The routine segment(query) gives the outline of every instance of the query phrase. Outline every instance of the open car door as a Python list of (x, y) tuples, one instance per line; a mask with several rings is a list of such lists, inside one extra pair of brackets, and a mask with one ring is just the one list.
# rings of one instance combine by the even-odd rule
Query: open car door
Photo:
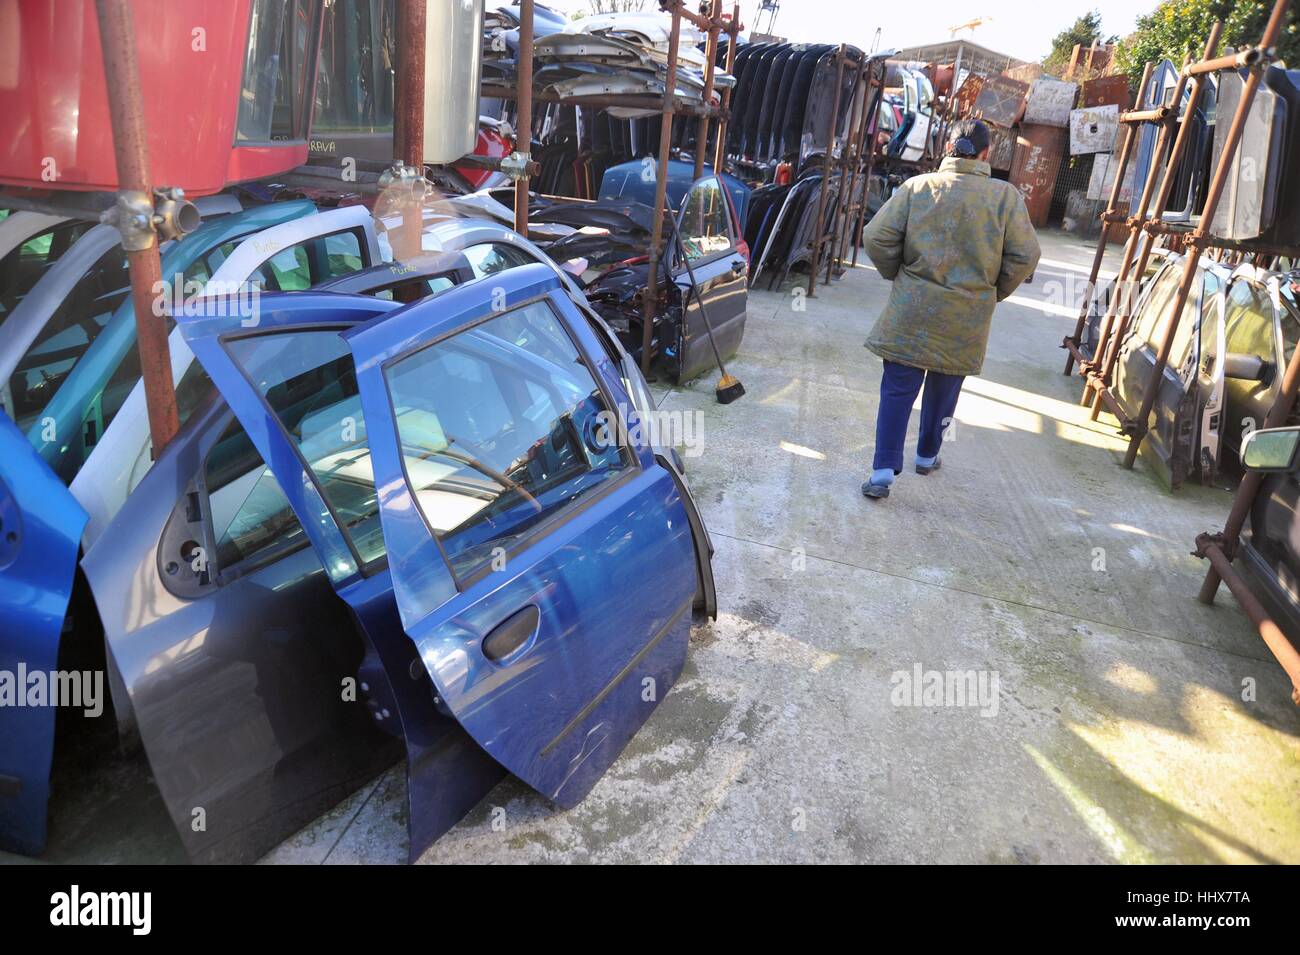
[[(389, 683), (422, 692), (427, 703), (453, 718), (490, 758), (563, 807), (581, 800), (674, 683), (684, 663), (696, 577), (691, 525), (674, 477), (623, 413), (631, 405), (614, 367), (551, 268), (531, 264), (486, 277), (343, 332), (306, 323), (242, 328), (223, 319), (182, 319), (191, 347), (243, 423), (298, 515), (337, 589), (380, 650)], [(445, 795), (461, 771), (452, 760), (430, 768), (410, 755), (412, 856), (474, 804), (461, 794), (455, 807)], [(414, 652), (404, 657), (394, 648), (394, 636)], [(408, 750), (421, 744), (404, 725)]]
[[(738, 233), (730, 195), (718, 176), (710, 174), (695, 181), (683, 199), (677, 220), (677, 230), (683, 246), (674, 255), (673, 277), (685, 304), (679, 339), (673, 345), (677, 381), (688, 381), (717, 365), (701, 309), (703, 301), (719, 352), (725, 361), (736, 353), (743, 337), (747, 306), (747, 262), (739, 247), (743, 239)], [(684, 254), (698, 283), (698, 299), (691, 289), (691, 280)]]
[(74, 579), (80, 536), (88, 516), (7, 415), (0, 411), (0, 670), (13, 681), (0, 695), (0, 848), (34, 856), (43, 850), (46, 836), (46, 816), (57, 707), (48, 698), (40, 705), (28, 705), (26, 700), (3, 698), (8, 694), (27, 694), (26, 674), (49, 674), (57, 668), (60, 639)]

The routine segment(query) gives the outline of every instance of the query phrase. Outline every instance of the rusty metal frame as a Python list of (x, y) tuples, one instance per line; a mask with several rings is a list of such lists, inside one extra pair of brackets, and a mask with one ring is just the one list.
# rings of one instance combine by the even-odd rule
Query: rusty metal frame
[[(526, 161), (531, 161), (533, 89), (534, 19), (534, 0), (520, 0), (519, 50), (516, 77), (516, 139), (515, 150), (523, 155)], [(525, 175), (516, 180), (514, 202), (514, 229), (518, 233), (527, 237), (528, 227), (530, 177), (525, 169)], [(524, 149), (520, 149), (520, 134), (526, 137), (523, 143)], [(527, 78), (527, 82), (519, 83), (519, 77)]]
[(658, 309), (658, 272), (666, 199), (667, 173), (670, 157), (672, 134), (672, 123), (675, 111), (674, 97), (678, 64), (682, 11), (682, 3), (673, 4), (664, 95), (662, 102), (652, 234), (648, 255), (647, 283), (642, 304), (642, 335), (641, 368), (644, 377), (650, 378), (654, 319)]
[[(736, 40), (741, 30), (739, 2), (734, 4), (730, 21), (722, 19), (722, 0), (709, 0), (709, 14), (694, 13), (683, 0), (660, 0), (659, 8), (672, 16), (664, 91), (662, 96), (626, 95), (613, 94), (571, 97), (562, 97), (533, 90), (534, 20), (534, 0), (520, 0), (519, 54), (515, 90), (482, 83), (481, 95), (516, 100), (516, 152), (522, 135), (528, 137), (515, 183), (515, 231), (526, 236), (529, 222), (529, 184), (537, 165), (531, 160), (532, 115), (534, 102), (555, 102), (596, 108), (621, 107), (659, 109), (661, 121), (657, 158), (652, 236), (648, 253), (648, 275), (642, 301), (642, 336), (641, 369), (648, 379), (652, 357), (653, 328), (659, 294), (659, 269), (666, 201), (667, 174), (671, 151), (673, 117), (683, 114), (698, 116), (695, 175), (699, 178), (708, 141), (708, 122), (715, 117), (718, 122), (718, 147), (713, 168), (720, 172), (729, 106), (730, 88), (723, 90), (719, 107), (711, 104), (715, 78), (718, 36), (725, 31), (731, 39), (727, 55), (727, 72), (734, 63)], [(688, 21), (707, 33), (705, 87), (700, 104), (679, 99), (676, 86), (682, 19)]]
[[(1141, 235), (1141, 226), (1145, 223), (1158, 180), (1163, 176), (1170, 143), (1172, 125), (1178, 123), (1178, 111), (1161, 109), (1128, 111), (1120, 116), (1120, 123), (1125, 124), (1129, 144), (1137, 137), (1136, 126), (1153, 122), (1161, 128), (1136, 210), (1126, 221), (1129, 231), (1110, 302), (1100, 325), (1092, 359), (1084, 361), (1079, 353), (1073, 355), (1079, 362), (1079, 372), (1085, 379), (1080, 405), (1090, 404), (1095, 380), (1093, 369), (1102, 365), (1113, 337), (1116, 342), (1122, 341), (1121, 322), (1116, 320), (1122, 305), (1125, 320), (1131, 311), (1128, 302), (1131, 288), (1137, 286), (1137, 281), (1130, 281)], [(1186, 80), (1185, 68), (1180, 74), (1174, 93), (1174, 100), (1180, 103)], [(1152, 66), (1149, 62), (1144, 70), (1139, 95), (1144, 97)]]
[(833, 256), (828, 257), (826, 278), (823, 284), (829, 284), (833, 276), (844, 273), (844, 261), (849, 238), (857, 210), (856, 192), (862, 164), (862, 151), (867, 129), (871, 126), (868, 115), (874, 82), (874, 60), (868, 55), (862, 59), (854, 85), (855, 94), (860, 91), (853, 104), (853, 116), (846, 144), (846, 161), (842, 168), (840, 184), (842, 198), (838, 208), (838, 233)]
[[(876, 108), (865, 120), (862, 139), (859, 144), (859, 153), (865, 147), (866, 161), (862, 171), (863, 187), (860, 201), (856, 205), (855, 214), (850, 232), (853, 238), (851, 268), (856, 268), (866, 214), (869, 204), (871, 178), (874, 171), (876, 156), (875, 132), (872, 128), (879, 120), (879, 103)], [(875, 74), (873, 56), (869, 53), (867, 59), (871, 67), (865, 98), (866, 107), (870, 111), (872, 90)], [(879, 80), (881, 102), (883, 102), (886, 78), (885, 71), (882, 70)]]
[[(721, 172), (725, 156), (725, 145), (732, 87), (728, 85), (721, 93), (717, 135), (713, 160), (713, 168), (715, 172)], [(740, 2), (735, 2), (727, 30), (729, 42), (724, 72), (734, 77), (734, 69), (740, 25)], [(697, 150), (701, 149), (697, 144)]]
[(1200, 63), (1194, 74), (1212, 72), (1216, 64), (1227, 62), (1221, 68), (1246, 65), (1249, 71), (1238, 106), (1228, 130), (1219, 164), (1211, 180), (1198, 227), (1188, 234), (1184, 273), (1172, 306), (1172, 311), (1149, 379), (1152, 385), (1144, 396), (1142, 405), (1134, 420), (1125, 423), (1124, 431), (1130, 438), (1122, 464), (1127, 470), (1132, 468), (1141, 445), (1149, 430), (1149, 420), (1156, 396), (1154, 386), (1163, 375), (1185, 304), (1196, 276), (1199, 256), (1204, 247), (1241, 138), (1245, 122), (1266, 68), (1275, 58), (1275, 47), (1290, 0), (1276, 0), (1258, 47), (1234, 55)]
[[(1123, 183), (1137, 141), (1137, 127), (1131, 124), (1124, 127), (1124, 137), (1114, 180), (1106, 207), (1100, 217), (1102, 225), (1084, 296), (1073, 333), (1063, 340), (1061, 347), (1067, 350), (1067, 358), (1063, 374), (1071, 375), (1075, 361), (1083, 363), (1084, 359), (1080, 351), (1082, 336), (1092, 305), (1098, 279), (1113, 225), (1123, 221), (1118, 212)], [(1145, 90), (1154, 64), (1146, 63), (1139, 89)]]
[(828, 238), (824, 233), (825, 217), (833, 160), (835, 136), (838, 129), (839, 107), (841, 101), (845, 65), (849, 60), (847, 44), (841, 43), (835, 53), (836, 65), (835, 90), (829, 115), (825, 154), (822, 165), (822, 180), (819, 192), (813, 239), (812, 256), (809, 273), (807, 295), (814, 298), (822, 250)]
[[(1206, 605), (1214, 602), (1220, 583), (1226, 583), (1270, 650), (1287, 672), (1293, 683), (1293, 699), (1300, 705), (1300, 654), (1270, 618), (1245, 582), (1232, 566), (1238, 552), (1240, 536), (1263, 481), (1261, 472), (1247, 470), (1235, 493), (1232, 506), (1222, 531), (1198, 535), (1194, 555), (1209, 559), (1210, 565), (1197, 598)], [(1300, 349), (1296, 349), (1287, 365), (1278, 395), (1265, 418), (1262, 428), (1280, 427), (1284, 424), (1300, 392)]]
[[(714, 87), (716, 64), (716, 52), (721, 23), (721, 10), (722, 0), (709, 0), (710, 24), (707, 28), (705, 82), (702, 98), (702, 105), (707, 108), (711, 103)], [(699, 117), (696, 130), (694, 171), (693, 178), (698, 180), (703, 174), (704, 160), (708, 142), (709, 114), (706, 110)]]
[(117, 220), (128, 262), (137, 340), (153, 453), (156, 458), (180, 429), (166, 325), (154, 311), (155, 289), (161, 282), (161, 260), (154, 213), (154, 195), (148, 156), (143, 99), (140, 84), (132, 6), (127, 0), (95, 0), (109, 104), (118, 181), (118, 207), (129, 214)]
[[(1101, 335), (1088, 372), (1082, 403), (1088, 403), (1088, 389), (1093, 389), (1090, 418), (1097, 421), (1103, 402), (1113, 409), (1119, 404), (1106, 401), (1123, 341), (1131, 322), (1137, 289), (1148, 263), (1159, 232), (1151, 227), (1161, 223), (1174, 181), (1173, 170), (1177, 169), (1190, 138), (1191, 120), (1200, 103), (1208, 75), (1204, 70), (1192, 71), (1195, 64), (1185, 63), (1174, 92), (1174, 106), (1168, 121), (1162, 126), (1160, 142), (1153, 156), (1153, 171), (1157, 168), (1155, 160), (1164, 154), (1160, 147), (1165, 145), (1173, 123), (1178, 123), (1178, 132), (1171, 149), (1163, 164), (1163, 178), (1152, 216), (1135, 218), (1130, 242), (1137, 242), (1141, 231), (1142, 250), (1137, 262), (1135, 280), (1118, 287), (1114, 302), (1121, 310), (1109, 341)], [(1217, 20), (1212, 26), (1200, 63), (1211, 61), (1222, 35), (1223, 24)], [(1185, 114), (1187, 121), (1179, 122), (1178, 115), (1188, 77), (1193, 81)], [(1122, 413), (1117, 415), (1125, 426), (1128, 420)]]

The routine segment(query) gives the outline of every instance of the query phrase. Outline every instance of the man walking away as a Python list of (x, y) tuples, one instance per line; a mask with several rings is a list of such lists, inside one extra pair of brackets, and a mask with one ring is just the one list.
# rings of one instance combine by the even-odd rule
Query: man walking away
[(981, 120), (963, 120), (952, 126), (945, 158), (937, 172), (907, 179), (871, 220), (864, 232), (864, 246), (880, 275), (893, 283), (889, 300), (865, 345), (884, 360), (872, 474), (861, 490), (867, 498), (886, 498), (897, 475), (902, 472), (904, 444), (910, 413), (919, 391), (923, 393), (915, 468), (920, 475), (937, 469), (943, 434), (952, 418), (964, 377), (979, 374), (984, 360), (994, 305), (1007, 297), (1033, 272), (1041, 251), (1020, 193), (1008, 183), (990, 178), (989, 154), (990, 130)]

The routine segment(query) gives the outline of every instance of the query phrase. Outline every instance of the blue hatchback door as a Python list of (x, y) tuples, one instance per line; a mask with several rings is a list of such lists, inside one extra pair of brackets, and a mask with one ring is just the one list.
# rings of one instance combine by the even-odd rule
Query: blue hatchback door
[(55, 732), (56, 702), (46, 699), (33, 704), (26, 699), (31, 683), (48, 680), (58, 665), (59, 645), (74, 580), (78, 550), (87, 515), (9, 417), (0, 410), (0, 848), (32, 855), (43, 851), (46, 834), (46, 808)]
[[(640, 433), (617, 370), (549, 267), (532, 264), (475, 281), (345, 331), (281, 326), (253, 332), (203, 323), (186, 327), (192, 345), (293, 501), (339, 591), (367, 627), (377, 617), (362, 599), (387, 570), (403, 627), (431, 680), (435, 706), (452, 715), (493, 759), (563, 807), (584, 796), (672, 686), (684, 662), (697, 577), (691, 527), (677, 484)], [(231, 394), (247, 385), (254, 395)]]

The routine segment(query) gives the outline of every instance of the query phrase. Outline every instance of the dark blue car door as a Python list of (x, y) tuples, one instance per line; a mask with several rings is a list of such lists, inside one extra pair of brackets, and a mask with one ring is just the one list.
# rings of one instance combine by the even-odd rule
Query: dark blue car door
[(0, 671), (9, 686), (0, 688), (0, 848), (31, 855), (43, 851), (46, 834), (46, 808), (54, 740), (56, 707), (47, 699), (44, 705), (27, 705), (28, 678), (37, 673), (47, 675), (56, 669), (60, 639), (72, 589), (81, 534), (88, 516), (7, 415), (0, 411)]
[[(382, 607), (393, 605), (428, 677), (427, 692), (496, 761), (563, 807), (580, 801), (671, 687), (684, 662), (696, 574), (690, 524), (675, 482), (640, 433), (619, 375), (550, 267), (531, 264), (483, 278), (338, 334), (338, 329), (244, 329), (215, 320), (185, 323), (187, 339), (260, 450), (294, 506), (337, 589), (366, 629), (398, 626)], [(286, 361), (309, 366), (315, 353), (338, 372), (338, 382), (318, 379), (310, 416), (301, 416), (282, 401)], [(349, 434), (345, 448), (331, 436)]]

